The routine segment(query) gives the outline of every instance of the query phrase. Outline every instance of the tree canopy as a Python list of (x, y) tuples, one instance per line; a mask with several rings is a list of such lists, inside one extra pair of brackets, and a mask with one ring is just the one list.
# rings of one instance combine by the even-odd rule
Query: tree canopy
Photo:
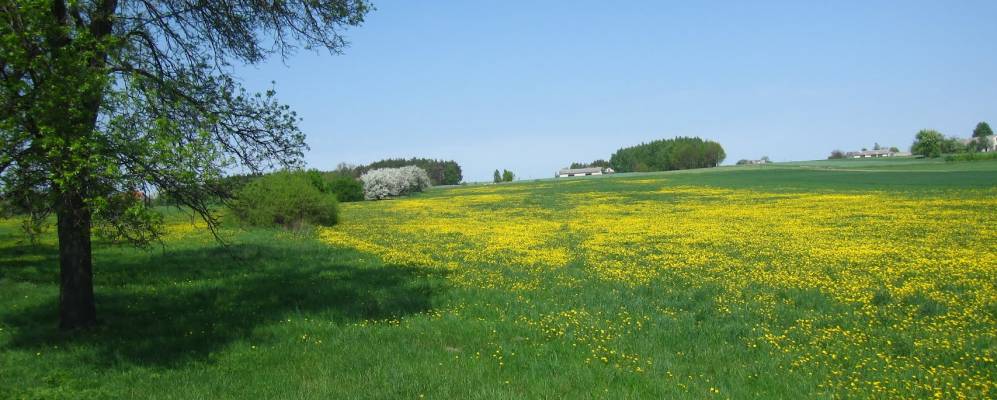
[(698, 138), (684, 137), (678, 137), (671, 139), (664, 139), (620, 149), (610, 157), (610, 163), (616, 172), (641, 172), (713, 167), (718, 166), (727, 156), (719, 143)]
[(306, 145), (295, 113), (277, 101), (273, 90), (254, 94), (245, 92), (232, 76), (232, 63), (255, 64), (275, 54), (285, 59), (299, 48), (322, 48), (337, 54), (347, 45), (342, 30), (360, 24), (371, 6), (364, 0), (207, 1), (189, 0), (76, 0), (20, 0), (0, 4), (0, 172), (0, 191), (6, 200), (28, 214), (42, 217), (54, 212), (57, 217), (61, 273), (60, 322), (65, 329), (95, 324), (96, 320), (92, 289), (91, 230), (95, 226), (108, 235), (142, 245), (156, 239), (158, 218), (133, 193), (161, 193), (200, 214), (212, 228), (217, 224), (208, 204), (222, 194), (214, 183), (227, 169), (239, 166), (253, 171), (299, 165)]
[(978, 123), (973, 132), (973, 137), (981, 137), (993, 135), (991, 128), (987, 122)]
[(943, 151), (943, 143), (945, 140), (944, 136), (939, 132), (934, 130), (921, 130), (916, 135), (915, 141), (912, 145), (911, 150), (912, 154), (920, 155), (925, 157), (934, 158), (939, 157)]

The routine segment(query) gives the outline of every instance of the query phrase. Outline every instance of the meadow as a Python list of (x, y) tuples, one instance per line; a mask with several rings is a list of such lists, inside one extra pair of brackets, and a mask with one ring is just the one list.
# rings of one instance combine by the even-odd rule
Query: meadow
[(145, 250), (99, 242), (94, 253), (99, 328), (79, 334), (59, 333), (57, 327), (57, 253), (52, 232), (31, 244), (18, 232), (18, 220), (0, 221), (0, 398), (888, 398), (993, 398), (997, 386), (997, 161), (956, 163), (903, 159), (824, 161), (535, 181), (436, 189), (405, 199), (343, 204), (338, 226), (294, 231), (224, 227), (225, 247), (182, 212), (172, 210), (164, 243)]

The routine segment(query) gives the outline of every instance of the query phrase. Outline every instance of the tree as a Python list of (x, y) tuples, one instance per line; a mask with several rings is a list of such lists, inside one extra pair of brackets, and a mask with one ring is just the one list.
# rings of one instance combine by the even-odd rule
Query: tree
[(514, 175), (511, 171), (507, 170), (503, 170), (501, 179), (505, 182), (512, 182), (514, 179)]
[(970, 151), (973, 149), (973, 142), (965, 143), (961, 142), (958, 138), (952, 137), (948, 137), (942, 139), (940, 149), (941, 153), (945, 154), (956, 153), (960, 153)]
[(933, 158), (939, 157), (942, 152), (942, 145), (945, 137), (940, 133), (934, 130), (921, 130), (916, 135), (915, 141), (912, 145), (911, 150), (912, 153), (926, 157)]
[(498, 169), (496, 169), (493, 174), (493, 182), (495, 183), (499, 183), (503, 181), (503, 178), (501, 174)]
[(979, 137), (983, 137), (993, 135), (993, 132), (987, 122), (979, 122), (975, 128), (972, 135), (974, 138)]
[(828, 158), (829, 159), (841, 159), (845, 158), (845, 153), (840, 150), (837, 149), (833, 150)]
[(881, 147), (877, 141), (875, 144), (874, 142), (873, 150), (881, 150)]
[(722, 146), (718, 143), (697, 138), (677, 137), (677, 138), (657, 140), (635, 146), (618, 149), (612, 156), (609, 161), (615, 171), (620, 172), (631, 172), (660, 171), (681, 169), (714, 167), (722, 163), (726, 156)]
[(248, 0), (216, 1), (168, 0), (119, 1), (115, 0), (4, 1), (0, 7), (0, 170), (0, 190), (4, 198), (34, 200), (18, 204), (26, 213), (56, 214), (60, 265), (60, 327), (71, 330), (97, 323), (92, 284), (91, 231), (143, 245), (157, 239), (160, 219), (144, 202), (122, 193), (157, 192), (198, 213), (213, 231), (218, 223), (208, 204), (224, 195), (215, 184), (223, 171), (239, 165), (254, 172), (275, 167), (299, 167), (305, 144), (295, 112), (276, 101), (274, 90), (248, 95), (231, 75), (231, 62), (256, 64), (277, 53), (285, 59), (301, 46), (339, 53), (347, 44), (341, 33), (350, 26), (360, 25), (370, 6), (363, 0), (288, 0), (277, 2)]
[(598, 159), (589, 163), (575, 162), (571, 163), (569, 167), (570, 169), (593, 168), (597, 167), (600, 168), (607, 168), (611, 167), (610, 163), (603, 159)]

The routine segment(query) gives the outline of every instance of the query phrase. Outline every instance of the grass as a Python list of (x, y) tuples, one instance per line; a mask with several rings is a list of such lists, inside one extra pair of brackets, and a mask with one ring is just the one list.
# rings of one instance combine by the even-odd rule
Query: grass
[(225, 228), (231, 247), (218, 247), (206, 232), (173, 212), (164, 245), (144, 250), (99, 243), (94, 262), (100, 328), (67, 335), (57, 330), (57, 259), (53, 234), (34, 245), (21, 238), (13, 219), (0, 224), (0, 398), (521, 398), (526, 397), (615, 398), (992, 397), (997, 373), (997, 257), (992, 249), (997, 240), (997, 162), (947, 163), (926, 159), (828, 161), (553, 180), (440, 189), (407, 199), (344, 204), (340, 226), (295, 233), (278, 230)]

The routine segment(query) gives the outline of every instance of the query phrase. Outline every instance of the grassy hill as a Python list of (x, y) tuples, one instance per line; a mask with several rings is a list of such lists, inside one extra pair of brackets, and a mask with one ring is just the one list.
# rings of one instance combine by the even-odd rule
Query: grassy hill
[(912, 159), (821, 161), (537, 181), (440, 189), (407, 199), (344, 204), (341, 225), (302, 232), (226, 227), (222, 233), (231, 244), (220, 248), (206, 231), (174, 212), (163, 245), (144, 250), (98, 243), (94, 263), (101, 328), (72, 337), (57, 332), (57, 256), (53, 234), (32, 245), (21, 238), (15, 220), (0, 221), (0, 398), (423, 398), (629, 398), (992, 397), (997, 389), (997, 162), (950, 163)]

